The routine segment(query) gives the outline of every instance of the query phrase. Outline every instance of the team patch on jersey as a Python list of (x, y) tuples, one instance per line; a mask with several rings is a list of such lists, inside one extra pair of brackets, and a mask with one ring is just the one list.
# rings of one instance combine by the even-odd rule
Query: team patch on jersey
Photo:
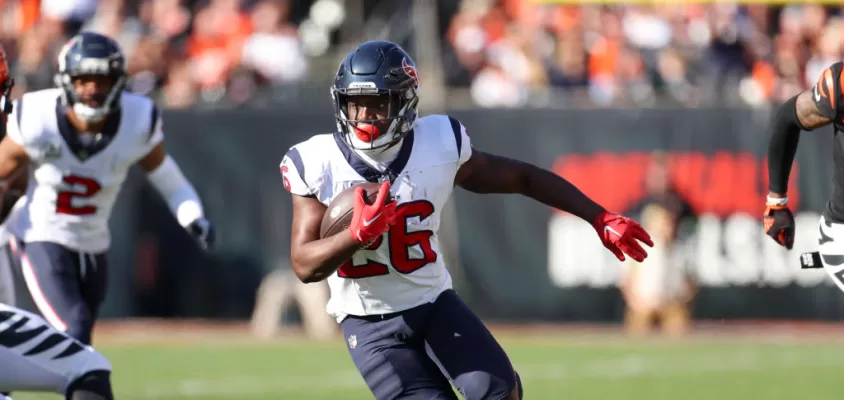
[(47, 159), (57, 159), (61, 158), (63, 154), (61, 142), (60, 144), (58, 141), (50, 141), (36, 144), (35, 146), (38, 152), (40, 152), (43, 157)]

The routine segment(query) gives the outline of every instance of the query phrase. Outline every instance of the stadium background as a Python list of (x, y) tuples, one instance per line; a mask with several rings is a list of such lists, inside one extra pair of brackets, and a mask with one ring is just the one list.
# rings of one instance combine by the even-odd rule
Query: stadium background
[(831, 190), (831, 127), (803, 136), (790, 191), (797, 215), (798, 233), (794, 251), (785, 252), (760, 232), (766, 189), (767, 125), (772, 107), (813, 84), (823, 69), (842, 58), (844, 50), (844, 8), (838, 5), (694, 4), (543, 4), (514, 0), (204, 0), (1, 0), (0, 37), (12, 63), (16, 94), (51, 86), (58, 48), (78, 29), (92, 29), (117, 38), (130, 58), (131, 90), (154, 97), (164, 111), (168, 147), (197, 188), (219, 232), (219, 248), (209, 255), (199, 253), (137, 170), (124, 188), (114, 212), (109, 293), (94, 343), (114, 361), (117, 398), (184, 399), (369, 398), (343, 347), (341, 336), (321, 342), (301, 333), (298, 308), (291, 302), (276, 312), (286, 326), (270, 338), (256, 337), (249, 327), (261, 281), (272, 274), (290, 281), (288, 254), (290, 205), (276, 168), (287, 147), (309, 136), (335, 129), (328, 88), (339, 60), (360, 41), (385, 38), (399, 43), (415, 56), (422, 86), (422, 113), (449, 113), (464, 122), (476, 147), (526, 160), (563, 174), (612, 210), (638, 216), (653, 159), (664, 155), (672, 184), (695, 216), (677, 240), (675, 265), (692, 275), (699, 288), (690, 305), (695, 330), (683, 337), (628, 338), (622, 334), (626, 303), (620, 287), (623, 268), (600, 244), (587, 224), (524, 199), (458, 191), (444, 219), (444, 248), (459, 292), (499, 334), (528, 385), (528, 398), (743, 399), (836, 398), (834, 371), (844, 363), (839, 338), (844, 296), (821, 270), (799, 270), (798, 254), (815, 248), (818, 216)]

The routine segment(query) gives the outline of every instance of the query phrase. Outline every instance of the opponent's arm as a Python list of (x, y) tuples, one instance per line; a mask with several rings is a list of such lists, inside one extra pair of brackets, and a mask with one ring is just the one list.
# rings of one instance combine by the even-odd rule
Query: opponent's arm
[(30, 160), (23, 146), (12, 139), (8, 135), (0, 141), (0, 191), (6, 191), (12, 188), (26, 187), (27, 175), (26, 173)]
[[(28, 178), (27, 170), (30, 162), (30, 158), (24, 147), (24, 139), (19, 124), (20, 113), (18, 113), (17, 118), (13, 115), (6, 115), (5, 112), (11, 112), (18, 107), (20, 107), (18, 100), (8, 105), (4, 111), (3, 116), (3, 122), (0, 127), (3, 131), (3, 137), (0, 141), (0, 191), (6, 191), (12, 189), (26, 189)], [(8, 99), (9, 92), (11, 89), (9, 86), (3, 94), (4, 100)]]
[[(8, 67), (4, 58), (0, 63), (0, 77), (4, 78), (0, 85), (2, 106), (0, 130), (3, 138), (0, 142), (0, 170), (6, 170), (0, 178), (0, 190), (2, 194), (0, 210), (0, 221), (5, 220), (16, 202), (25, 193), (29, 180), (28, 167), (30, 159), (22, 144), (23, 140), (19, 127), (21, 113), (17, 113), (17, 118), (9, 119), (16, 106), (20, 107), (19, 101), (12, 102), (11, 93), (15, 84), (14, 80), (8, 77)], [(2, 55), (2, 49), (0, 49), (0, 55)]]
[(192, 185), (186, 178), (173, 158), (166, 151), (162, 140), (151, 149), (151, 151), (138, 162), (146, 173), (149, 180), (166, 201), (170, 209), (176, 217), (178, 223), (186, 229), (197, 241), (202, 248), (206, 249), (212, 246), (215, 238), (213, 228), (209, 221), (205, 218), (204, 211), (200, 198)]
[(768, 150), (768, 166), (769, 188), (763, 222), (765, 233), (773, 238), (778, 243), (788, 249), (793, 247), (795, 229), (794, 218), (788, 207), (787, 189), (792, 166), (799, 142), (800, 130), (809, 131), (830, 124), (838, 115), (838, 108), (843, 100), (841, 88), (842, 63), (838, 62), (824, 70), (815, 86), (810, 90), (804, 91), (786, 101), (776, 109), (771, 125), (771, 133)]
[(790, 174), (793, 162), (799, 142), (799, 135), (801, 130), (809, 131), (832, 123), (832, 118), (825, 115), (818, 106), (813, 98), (813, 91), (804, 91), (788, 100), (776, 109), (771, 128), (771, 133), (768, 150), (769, 196), (773, 198), (785, 198)]
[(292, 196), (293, 210), (293, 216), (291, 236), (291, 261), (296, 276), (304, 283), (310, 283), (322, 281), (332, 274), (358, 251), (366, 246), (359, 242), (351, 235), (342, 233), (320, 239), (320, 226), (326, 208), (319, 200), (312, 196), (294, 195)]

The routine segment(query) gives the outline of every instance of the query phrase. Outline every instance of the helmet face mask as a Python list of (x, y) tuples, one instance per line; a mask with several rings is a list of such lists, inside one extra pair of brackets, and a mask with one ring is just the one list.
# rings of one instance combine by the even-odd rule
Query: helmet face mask
[(346, 57), (341, 64), (335, 77), (335, 82), (331, 89), (338, 129), (343, 135), (348, 145), (354, 149), (367, 152), (380, 152), (396, 145), (413, 129), (418, 113), (418, 82), (413, 61), (398, 45), (390, 42), (375, 41), (364, 43)]
[(337, 93), (338, 123), (344, 125), (341, 129), (350, 145), (357, 150), (382, 150), (397, 144), (412, 128), (416, 116), (415, 109), (419, 99), (412, 95), (410, 102), (402, 97), (408, 96), (388, 90), (375, 94), (350, 94)]
[(58, 58), (59, 69), (55, 79), (57, 86), (62, 89), (62, 100), (66, 106), (72, 108), (77, 117), (87, 122), (100, 122), (119, 107), (120, 96), (124, 89), (128, 77), (124, 55), (116, 42), (104, 36), (89, 32), (83, 32), (70, 40), (62, 49)]

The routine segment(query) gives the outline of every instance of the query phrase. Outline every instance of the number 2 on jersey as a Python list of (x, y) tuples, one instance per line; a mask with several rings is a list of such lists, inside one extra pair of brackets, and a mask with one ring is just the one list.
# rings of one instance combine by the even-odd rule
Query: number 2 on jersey
[[(404, 220), (392, 226), (388, 233), (390, 261), (394, 269), (403, 274), (409, 274), (437, 260), (437, 254), (433, 251), (430, 239), (434, 232), (428, 230), (407, 232), (407, 220), (412, 217), (419, 217), (420, 221), (432, 215), (434, 211), (434, 205), (427, 201), (415, 201), (402, 204), (397, 207), (396, 212), (403, 216)], [(339, 277), (354, 279), (370, 277), (389, 274), (389, 270), (387, 265), (367, 259), (363, 265), (355, 265), (352, 260), (348, 260), (338, 270)], [(418, 245), (422, 249), (423, 258), (410, 258), (410, 248)], [(370, 246), (366, 250), (376, 250), (382, 245), (384, 236), (381, 236)]]
[(56, 201), (56, 214), (83, 215), (88, 215), (97, 212), (97, 207), (93, 205), (88, 205), (74, 206), (73, 201), (74, 198), (83, 199), (89, 198), (95, 195), (100, 191), (102, 187), (96, 180), (89, 178), (76, 175), (63, 176), (63, 182), (68, 185), (79, 187), (83, 190), (74, 190), (62, 191), (58, 193)]

